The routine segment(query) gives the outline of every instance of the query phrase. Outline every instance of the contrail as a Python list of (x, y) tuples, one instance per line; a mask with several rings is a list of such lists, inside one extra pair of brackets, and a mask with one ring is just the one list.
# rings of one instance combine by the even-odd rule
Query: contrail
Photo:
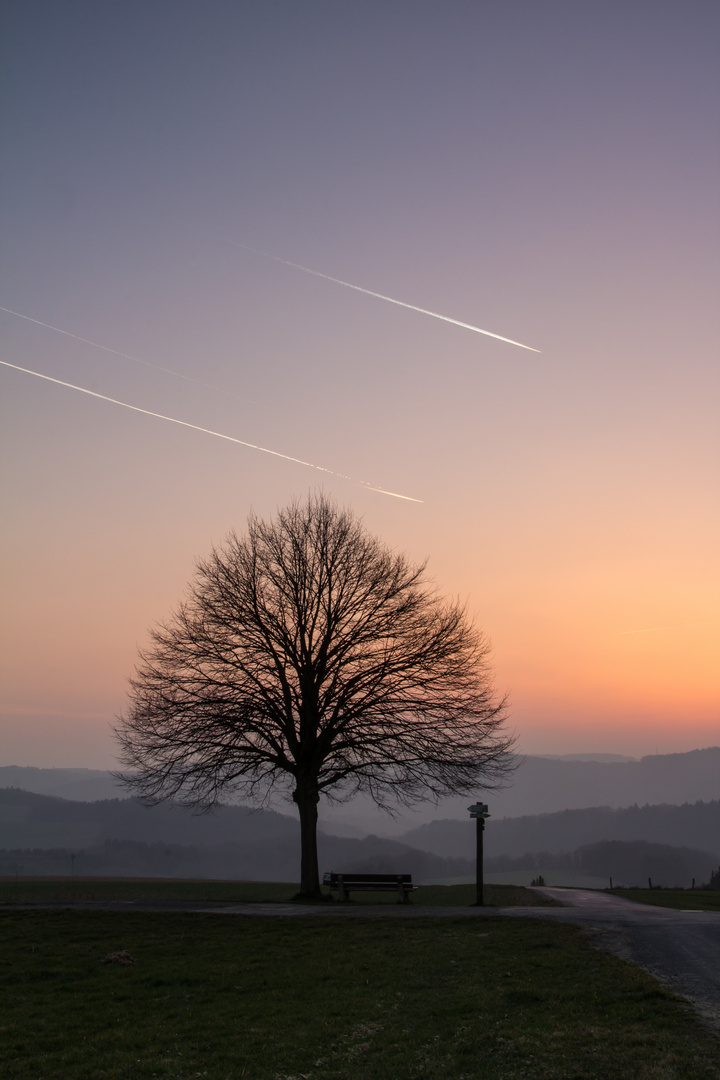
[(422, 500), (375, 487), (363, 481), (356, 481), (351, 477), (328, 468), (267, 448), (175, 418), (139, 407), (56, 378), (1, 360), (0, 365), (37, 377), (44, 380), (126, 408), (132, 411), (179, 425), (194, 430), (306, 467), (358, 484), (364, 488), (407, 501), (422, 503)]
[(452, 318), (353, 284), (321, 272), (232, 240), (225, 240), (230, 244), (271, 259), (289, 267), (297, 269), (323, 279), (385, 301), (457, 326), (539, 354), (542, 351), (519, 342)]
[(167, 368), (138, 358), (102, 344), (98, 343), (19, 312), (0, 306), (0, 311), (7, 313), (76, 340), (117, 356), (190, 382), (201, 385), (220, 393), (234, 397), (239, 396), (217, 386)]
[(425, 500), (421, 500), (374, 486), (365, 481), (358, 481), (359, 484), (367, 490), (383, 494), (403, 500), (421, 503)]
[(664, 626), (651, 628), (637, 629), (619, 632), (616, 633), (619, 636), (638, 634), (662, 631), (668, 630), (694, 628), (700, 626), (709, 626), (715, 624), (709, 623), (700, 623), (698, 624), (678, 624), (670, 626)]

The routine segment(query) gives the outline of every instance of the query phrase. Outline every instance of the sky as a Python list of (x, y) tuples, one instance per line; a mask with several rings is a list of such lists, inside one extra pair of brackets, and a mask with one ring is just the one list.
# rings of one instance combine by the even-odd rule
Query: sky
[[(719, 86), (720, 10), (714, 0), (575, 0), (294, 2), (10, 0), (4, 4), (1, 330), (3, 643), (0, 757), (7, 765), (115, 767), (111, 725), (125, 707), (127, 682), (150, 627), (177, 607), (200, 559), (253, 512), (264, 517), (317, 489), (356, 511), (373, 534), (427, 567), (442, 593), (460, 598), (492, 642), (497, 691), (509, 694), (511, 728), (523, 753), (669, 753), (720, 743), (719, 487)], [(446, 316), (448, 323), (369, 293)]]

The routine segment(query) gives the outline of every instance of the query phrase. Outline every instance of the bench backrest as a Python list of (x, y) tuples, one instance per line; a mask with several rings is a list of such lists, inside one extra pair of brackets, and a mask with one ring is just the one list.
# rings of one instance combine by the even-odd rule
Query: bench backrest
[(356, 884), (368, 884), (372, 883), (383, 884), (412, 884), (412, 874), (377, 874), (373, 873), (361, 874), (353, 874), (325, 873), (323, 883), (327, 885), (336, 884), (342, 879), (343, 883), (347, 885)]

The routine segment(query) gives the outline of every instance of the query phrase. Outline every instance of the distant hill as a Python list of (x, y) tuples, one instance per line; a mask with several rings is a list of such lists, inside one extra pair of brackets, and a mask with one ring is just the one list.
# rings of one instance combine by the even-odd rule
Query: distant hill
[(554, 880), (561, 881), (569, 874), (597, 879), (606, 885), (633, 887), (646, 887), (651, 881), (654, 886), (687, 888), (692, 886), (694, 880), (697, 887), (707, 884), (720, 861), (717, 856), (701, 850), (643, 841), (621, 841), (613, 840), (584, 845), (568, 853), (532, 852), (516, 858), (501, 856), (488, 859), (485, 866), (489, 872), (532, 871), (534, 876), (543, 875), (548, 885)]
[[(484, 847), (487, 857), (500, 856), (517, 857), (529, 852), (563, 853), (572, 851), (580, 846), (605, 841), (638, 841), (700, 848), (711, 853), (720, 862), (720, 800), (678, 806), (662, 805), (633, 806), (622, 809), (600, 807), (515, 818), (489, 819), (485, 828)], [(450, 857), (473, 858), (475, 848), (475, 826), (468, 817), (461, 820), (439, 820), (411, 829), (399, 838), (406, 844)]]
[(14, 766), (0, 766), (0, 788), (18, 788), (32, 793), (56, 796), (66, 799), (89, 802), (106, 799), (123, 798), (127, 796), (127, 791), (121, 783), (115, 779), (109, 771), (86, 769), (55, 768), (48, 769)]
[(0, 789), (0, 847), (53, 847), (74, 848), (102, 843), (106, 840), (127, 840), (201, 846), (237, 843), (270, 844), (287, 836), (292, 842), (299, 838), (299, 823), (296, 818), (265, 810), (254, 811), (246, 807), (222, 806), (210, 814), (194, 814), (186, 808), (170, 802), (149, 807), (134, 799), (115, 799), (92, 802), (72, 801), (52, 796), (45, 796), (16, 789)]
[[(680, 754), (654, 755), (635, 760), (612, 755), (529, 756), (523, 759), (509, 787), (499, 792), (477, 792), (489, 806), (494, 818), (515, 817), (602, 806), (616, 808), (649, 804), (677, 805), (720, 799), (720, 746)], [(320, 808), (321, 827), (330, 833), (361, 837), (370, 833), (398, 838), (413, 827), (441, 818), (467, 818), (467, 805), (475, 800), (474, 795), (442, 801), (438, 807), (428, 801), (413, 811), (403, 811), (394, 819), (376, 808), (370, 799), (357, 798), (348, 803), (332, 806), (323, 801)], [(6, 766), (0, 768), (0, 787), (17, 787), (27, 791), (83, 801), (120, 798), (128, 793), (107, 771), (76, 769), (41, 769)], [(287, 803), (288, 815), (295, 809)]]
[(549, 754), (533, 755), (546, 760), (611, 763), (635, 762), (639, 759), (626, 755), (587, 753), (585, 754), (567, 754), (563, 755)]
[[(85, 874), (231, 878), (287, 881), (297, 879), (299, 866), (299, 823), (294, 817), (237, 806), (221, 806), (213, 814), (197, 815), (171, 802), (148, 808), (135, 799), (97, 801), (89, 804), (12, 789), (0, 789), (0, 874)], [(417, 881), (466, 876), (474, 871), (469, 861), (418, 850), (388, 838), (368, 837), (364, 839), (341, 838), (321, 833), (317, 838), (322, 870), (347, 871), (364, 870), (410, 872)]]
[[(255, 846), (233, 844), (207, 848), (130, 840), (107, 840), (102, 844), (80, 849), (0, 849), (0, 875), (44, 876), (209, 878), (231, 880), (296, 881), (298, 854), (295, 844), (274, 844), (270, 853)], [(485, 860), (486, 875), (522, 872), (526, 882), (542, 873), (549, 883), (571, 883), (579, 877), (593, 880), (595, 888), (608, 884), (645, 887), (650, 878), (655, 886), (688, 888), (694, 879), (698, 887), (708, 882), (720, 862), (709, 853), (688, 848), (644, 842), (605, 841), (566, 853), (531, 852), (516, 858), (501, 856)], [(319, 846), (323, 870), (331, 868), (339, 872), (410, 872), (416, 884), (455, 879), (474, 880), (475, 867), (470, 860), (443, 859), (389, 840), (373, 837), (340, 845), (337, 838), (321, 837)]]
[[(23, 849), (0, 849), (0, 875), (91, 876), (202, 878), (277, 881), (297, 881), (299, 868), (299, 849), (297, 840), (285, 838), (268, 845), (231, 843), (204, 847), (132, 840), (107, 840), (102, 843), (81, 848)], [(441, 858), (382, 838), (346, 842), (333, 837), (320, 836), (319, 841), (321, 871), (353, 872), (358, 871), (411, 873), (416, 884), (436, 880), (471, 877), (475, 867), (467, 861)]]
[[(526, 757), (515, 774), (511, 786), (500, 792), (483, 795), (494, 817), (512, 817), (602, 806), (615, 808), (649, 804), (680, 804), (720, 799), (720, 746), (679, 754), (646, 756), (637, 761), (584, 760)], [(442, 813), (434, 812), (433, 817), (465, 817), (467, 804), (473, 799), (454, 799), (442, 803)]]
[(639, 804), (668, 804), (675, 805), (720, 799), (720, 746), (678, 754), (645, 756), (638, 761), (559, 760), (540, 757), (528, 757), (517, 772), (512, 788), (495, 796), (489, 795), (485, 801), (492, 802), (491, 811), (498, 816), (517, 816), (599, 806), (618, 808)]
[(397, 837), (405, 836), (411, 828), (441, 818), (468, 819), (467, 806), (479, 797), (488, 804), (494, 819), (604, 806), (614, 808), (651, 804), (678, 805), (720, 799), (720, 746), (680, 754), (647, 756), (641, 759), (604, 760), (611, 755), (572, 755), (566, 758), (528, 756), (522, 760), (508, 787), (498, 792), (477, 790), (477, 795), (443, 800), (437, 805), (425, 802), (412, 811), (402, 810), (394, 819), (375, 808), (369, 799), (357, 798), (347, 804), (330, 807), (321, 804), (321, 823), (330, 831), (352, 830), (355, 835), (370, 832)]
[[(171, 803), (148, 808), (135, 799), (79, 802), (12, 789), (0, 789), (0, 874), (60, 874), (296, 880), (299, 860), (299, 825), (296, 818), (271, 811), (254, 811), (242, 806), (223, 806), (212, 814), (198, 815)], [(533, 870), (542, 873), (554, 868), (604, 876), (606, 864), (616, 868), (607, 873), (628, 884), (627, 866), (634, 868), (639, 881), (650, 876), (660, 884), (698, 882), (720, 863), (720, 801), (681, 806), (648, 806), (614, 810), (599, 808), (515, 819), (490, 820), (486, 830), (486, 870), (493, 871)], [(412, 830), (398, 840), (372, 835), (359, 839), (320, 833), (318, 842), (322, 871), (410, 872), (418, 883), (441, 879), (472, 878), (475, 870), (475, 827), (469, 818), (461, 820), (440, 820)], [(617, 845), (604, 861), (607, 845)]]

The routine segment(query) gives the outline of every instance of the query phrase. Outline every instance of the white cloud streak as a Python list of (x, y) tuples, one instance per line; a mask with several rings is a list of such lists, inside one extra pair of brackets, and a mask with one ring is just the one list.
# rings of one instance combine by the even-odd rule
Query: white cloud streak
[(235, 394), (212, 384), (136, 357), (113, 348), (93, 341), (76, 334), (16, 311), (0, 306), (0, 311), (51, 330), (57, 333), (106, 352), (116, 356), (189, 382), (206, 387), (227, 396), (238, 397)]
[(184, 427), (260, 452), (357, 484), (367, 490), (375, 491), (392, 497), (421, 504), (423, 500), (375, 487), (366, 482), (355, 480), (351, 477), (328, 468), (255, 444), (184, 421), (115, 399), (88, 389), (9, 362), (0, 360), (0, 365), (41, 379), (49, 382), (128, 409), (132, 411)]
[(379, 293), (285, 259), (260, 250), (239, 242), (228, 240), (227, 242), (235, 246), (273, 260), (289, 267), (297, 269), (317, 277), (387, 302), (428, 316), (476, 333), (537, 353), (542, 351), (514, 340), (461, 321)]
[(618, 636), (623, 636), (673, 630), (687, 629), (705, 626), (711, 626), (716, 624), (708, 623), (698, 623), (694, 624), (678, 624), (670, 626), (665, 626), (650, 628), (636, 629), (625, 631), (617, 632)]

